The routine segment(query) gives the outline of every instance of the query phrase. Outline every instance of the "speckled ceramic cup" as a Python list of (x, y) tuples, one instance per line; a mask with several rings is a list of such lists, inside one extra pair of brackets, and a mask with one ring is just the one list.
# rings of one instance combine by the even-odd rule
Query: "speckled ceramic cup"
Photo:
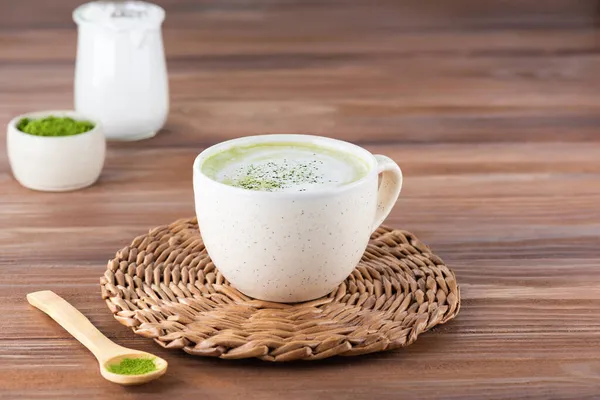
[[(385, 219), (395, 204), (402, 186), (402, 173), (397, 164), (386, 156), (374, 155), (362, 148), (346, 142), (323, 137), (304, 135), (264, 135), (241, 138), (221, 143), (207, 149), (197, 156), (193, 166), (193, 177), (196, 211), (201, 233), (207, 250), (215, 265), (234, 287), (250, 297), (275, 302), (301, 302), (324, 296), (337, 287), (354, 269), (365, 250), (371, 234)], [(369, 171), (362, 179), (337, 187), (327, 187), (301, 192), (276, 192), (254, 191), (226, 185), (207, 177), (202, 171), (203, 162), (211, 156), (233, 147), (272, 142), (307, 143), (352, 154), (367, 163)]]

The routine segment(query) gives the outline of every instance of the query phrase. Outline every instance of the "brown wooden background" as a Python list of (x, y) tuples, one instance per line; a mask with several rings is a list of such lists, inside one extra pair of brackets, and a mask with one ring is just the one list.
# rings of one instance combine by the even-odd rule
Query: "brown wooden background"
[[(589, 0), (426, 1), (374, 0), (233, 0), (214, 1), (160, 0), (167, 11), (164, 33), (170, 77), (172, 108), (166, 129), (151, 141), (110, 145), (101, 182), (89, 189), (65, 194), (34, 193), (19, 186), (10, 175), (3, 135), (0, 139), (0, 398), (146, 399), (155, 398), (247, 399), (548, 398), (600, 398), (600, 39), (598, 2)], [(404, 350), (358, 358), (286, 365), (201, 359), (165, 351), (115, 322), (99, 296), (98, 279), (114, 252), (146, 229), (194, 214), (190, 168), (195, 155), (206, 146), (225, 139), (250, 134), (291, 132), (320, 134), (349, 140), (395, 158), (405, 171), (405, 185), (401, 199), (387, 223), (415, 232), (457, 272), (465, 303), (457, 320), (421, 337), (416, 344)], [(0, 2), (0, 126), (19, 113), (35, 110), (71, 108), (76, 30), (70, 16), (77, 0), (22, 0)], [(93, 356), (48, 318), (26, 304), (25, 293), (49, 288), (66, 297), (117, 343), (154, 352), (170, 361), (170, 373), (158, 382), (143, 387), (126, 389), (107, 383), (98, 375)]]

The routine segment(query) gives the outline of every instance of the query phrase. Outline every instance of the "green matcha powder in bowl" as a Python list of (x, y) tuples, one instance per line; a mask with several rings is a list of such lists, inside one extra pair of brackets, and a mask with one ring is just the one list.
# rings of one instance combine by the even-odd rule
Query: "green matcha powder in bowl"
[(104, 164), (106, 143), (101, 124), (97, 120), (72, 111), (47, 111), (24, 114), (11, 119), (7, 128), (7, 151), (12, 172), (18, 182), (29, 189), (45, 191), (68, 191), (82, 188), (92, 185), (99, 177)]
[(50, 115), (52, 116), (36, 119), (24, 118), (18, 123), (17, 128), (22, 132), (28, 133), (32, 135), (43, 136), (71, 136), (87, 132), (93, 129), (95, 125), (92, 122), (84, 120), (77, 120), (70, 117), (59, 117)]

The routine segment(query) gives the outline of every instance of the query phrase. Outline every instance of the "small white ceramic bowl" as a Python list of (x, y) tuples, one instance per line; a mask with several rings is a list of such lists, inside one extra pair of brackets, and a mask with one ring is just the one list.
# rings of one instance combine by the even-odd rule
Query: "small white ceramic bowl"
[[(13, 175), (20, 184), (30, 189), (44, 191), (66, 191), (78, 189), (89, 186), (97, 180), (104, 164), (106, 147), (106, 141), (99, 121), (72, 111), (45, 111), (24, 114), (14, 118), (9, 122), (7, 130), (7, 152)], [(95, 127), (90, 131), (76, 135), (51, 137), (32, 135), (18, 130), (17, 125), (24, 118), (37, 119), (51, 116), (70, 117), (77, 120), (86, 120), (94, 123)]]

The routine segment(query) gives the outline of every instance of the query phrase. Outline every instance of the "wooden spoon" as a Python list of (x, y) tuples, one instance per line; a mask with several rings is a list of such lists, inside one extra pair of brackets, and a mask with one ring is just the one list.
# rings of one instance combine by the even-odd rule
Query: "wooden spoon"
[[(139, 385), (157, 379), (167, 371), (167, 361), (152, 354), (123, 347), (113, 342), (101, 333), (83, 314), (62, 298), (51, 291), (40, 291), (26, 295), (29, 303), (47, 314), (92, 352), (97, 359), (99, 363), (102, 376), (109, 381), (123, 385)], [(152, 358), (157, 369), (150, 373), (139, 375), (125, 375), (113, 373), (106, 369), (108, 365), (118, 364), (123, 358)]]

